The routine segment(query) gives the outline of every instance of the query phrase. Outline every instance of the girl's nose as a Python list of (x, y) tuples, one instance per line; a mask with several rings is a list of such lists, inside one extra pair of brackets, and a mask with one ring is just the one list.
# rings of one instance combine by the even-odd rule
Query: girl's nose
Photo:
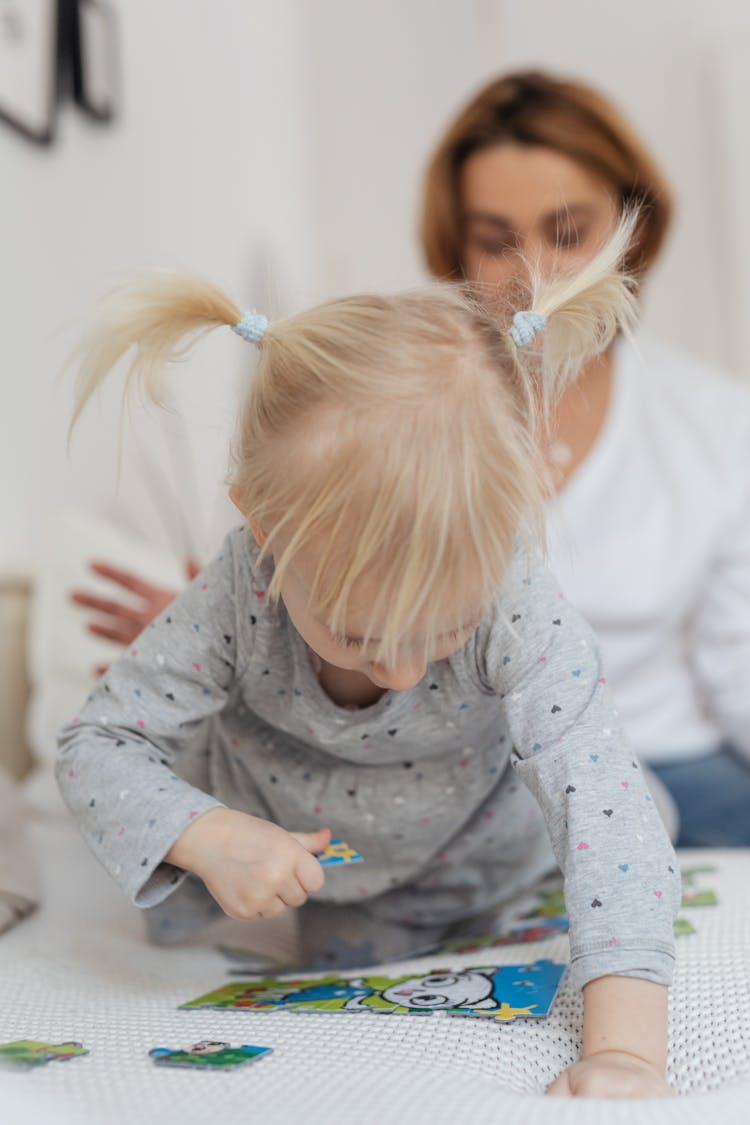
[(422, 660), (402, 663), (394, 667), (390, 667), (377, 663), (372, 663), (370, 674), (373, 681), (379, 686), (390, 690), (405, 691), (417, 685), (426, 674), (426, 663)]

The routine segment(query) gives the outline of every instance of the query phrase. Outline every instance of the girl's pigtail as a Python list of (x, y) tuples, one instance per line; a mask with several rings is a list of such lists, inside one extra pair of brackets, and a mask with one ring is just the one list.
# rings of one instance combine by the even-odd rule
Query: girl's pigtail
[(247, 339), (261, 339), (262, 331), (253, 336), (241, 329), (254, 314), (243, 314), (239, 307), (219, 289), (201, 278), (167, 270), (150, 270), (138, 273), (110, 293), (100, 304), (96, 321), (74, 355), (78, 365), (70, 435), (88, 400), (107, 374), (133, 346), (137, 349), (128, 373), (126, 391), (134, 385), (155, 403), (160, 403), (164, 372), (168, 363), (185, 355), (199, 336), (218, 326), (231, 326)]
[[(632, 211), (624, 214), (615, 232), (594, 258), (577, 273), (544, 280), (538, 277), (533, 280), (532, 314), (519, 314), (523, 317), (536, 314), (544, 324), (540, 385), (542, 418), (547, 419), (551, 408), (567, 384), (575, 379), (585, 361), (605, 351), (619, 330), (629, 335), (637, 318), (636, 281), (620, 268), (633, 236), (638, 214)], [(510, 330), (517, 342), (519, 333)]]

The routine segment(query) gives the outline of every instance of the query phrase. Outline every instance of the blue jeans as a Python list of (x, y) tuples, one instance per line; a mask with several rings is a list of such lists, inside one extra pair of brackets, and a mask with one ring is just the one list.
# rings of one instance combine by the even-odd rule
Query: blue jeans
[(650, 767), (670, 792), (676, 804), (680, 819), (680, 832), (675, 847), (719, 847), (750, 846), (750, 764), (727, 744), (718, 749), (697, 757), (661, 764), (648, 763)]

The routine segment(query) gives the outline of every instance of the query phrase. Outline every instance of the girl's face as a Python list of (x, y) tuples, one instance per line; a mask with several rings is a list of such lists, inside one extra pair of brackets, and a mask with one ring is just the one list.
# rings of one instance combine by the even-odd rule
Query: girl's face
[[(447, 658), (464, 646), (480, 623), (485, 611), (477, 602), (472, 586), (471, 573), (467, 571), (466, 591), (451, 623), (438, 638), (434, 650), (426, 655), (416, 636), (412, 645), (405, 644), (395, 663), (388, 666), (374, 659), (374, 653), (377, 647), (377, 634), (373, 629), (373, 636), (365, 647), (363, 640), (375, 594), (375, 589), (360, 588), (348, 617), (346, 634), (336, 637), (310, 608), (310, 592), (314, 570), (310, 560), (298, 554), (285, 573), (280, 593), (292, 623), (308, 646), (322, 660), (338, 669), (364, 674), (375, 685), (385, 690), (404, 691), (416, 686), (425, 675), (427, 663)], [(258, 545), (262, 546), (266, 540), (265, 533), (251, 519), (250, 527)], [(230, 499), (244, 516), (240, 494), (235, 485), (229, 489)]]
[[(368, 604), (373, 604), (365, 589), (355, 595), (353, 609), (347, 616), (346, 633), (336, 637), (310, 609), (310, 579), (303, 559), (298, 556), (286, 571), (281, 588), (281, 595), (292, 623), (310, 648), (325, 662), (339, 669), (364, 674), (375, 685), (386, 690), (405, 691), (417, 685), (425, 675), (427, 660), (416, 636), (413, 644), (405, 643), (393, 665), (387, 665), (373, 659), (377, 648), (377, 635), (365, 645), (363, 639), (369, 617)], [(469, 593), (466, 603), (455, 619), (455, 624), (438, 637), (434, 651), (427, 654), (429, 661), (444, 659), (464, 646), (480, 622), (483, 612)]]
[(459, 189), (463, 228), (462, 266), (467, 279), (474, 283), (501, 285), (526, 279), (525, 261), (539, 268), (543, 276), (558, 270), (578, 269), (594, 255), (612, 231), (618, 216), (615, 198), (608, 187), (572, 159), (552, 149), (505, 142), (475, 151), (461, 167)]

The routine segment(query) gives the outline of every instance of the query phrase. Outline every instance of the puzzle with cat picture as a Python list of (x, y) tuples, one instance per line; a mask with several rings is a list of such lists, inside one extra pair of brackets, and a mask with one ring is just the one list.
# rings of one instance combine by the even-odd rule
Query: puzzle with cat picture
[(545, 959), (530, 964), (474, 967), (460, 970), (432, 969), (424, 974), (393, 977), (370, 975), (350, 979), (331, 975), (315, 979), (292, 979), (268, 978), (233, 982), (184, 1004), (182, 1008), (244, 1009), (258, 1011), (375, 1012), (389, 1014), (429, 1014), (435, 1011), (464, 1016), (484, 1016), (504, 1021), (516, 1018), (537, 1018), (547, 1016), (566, 966)]

